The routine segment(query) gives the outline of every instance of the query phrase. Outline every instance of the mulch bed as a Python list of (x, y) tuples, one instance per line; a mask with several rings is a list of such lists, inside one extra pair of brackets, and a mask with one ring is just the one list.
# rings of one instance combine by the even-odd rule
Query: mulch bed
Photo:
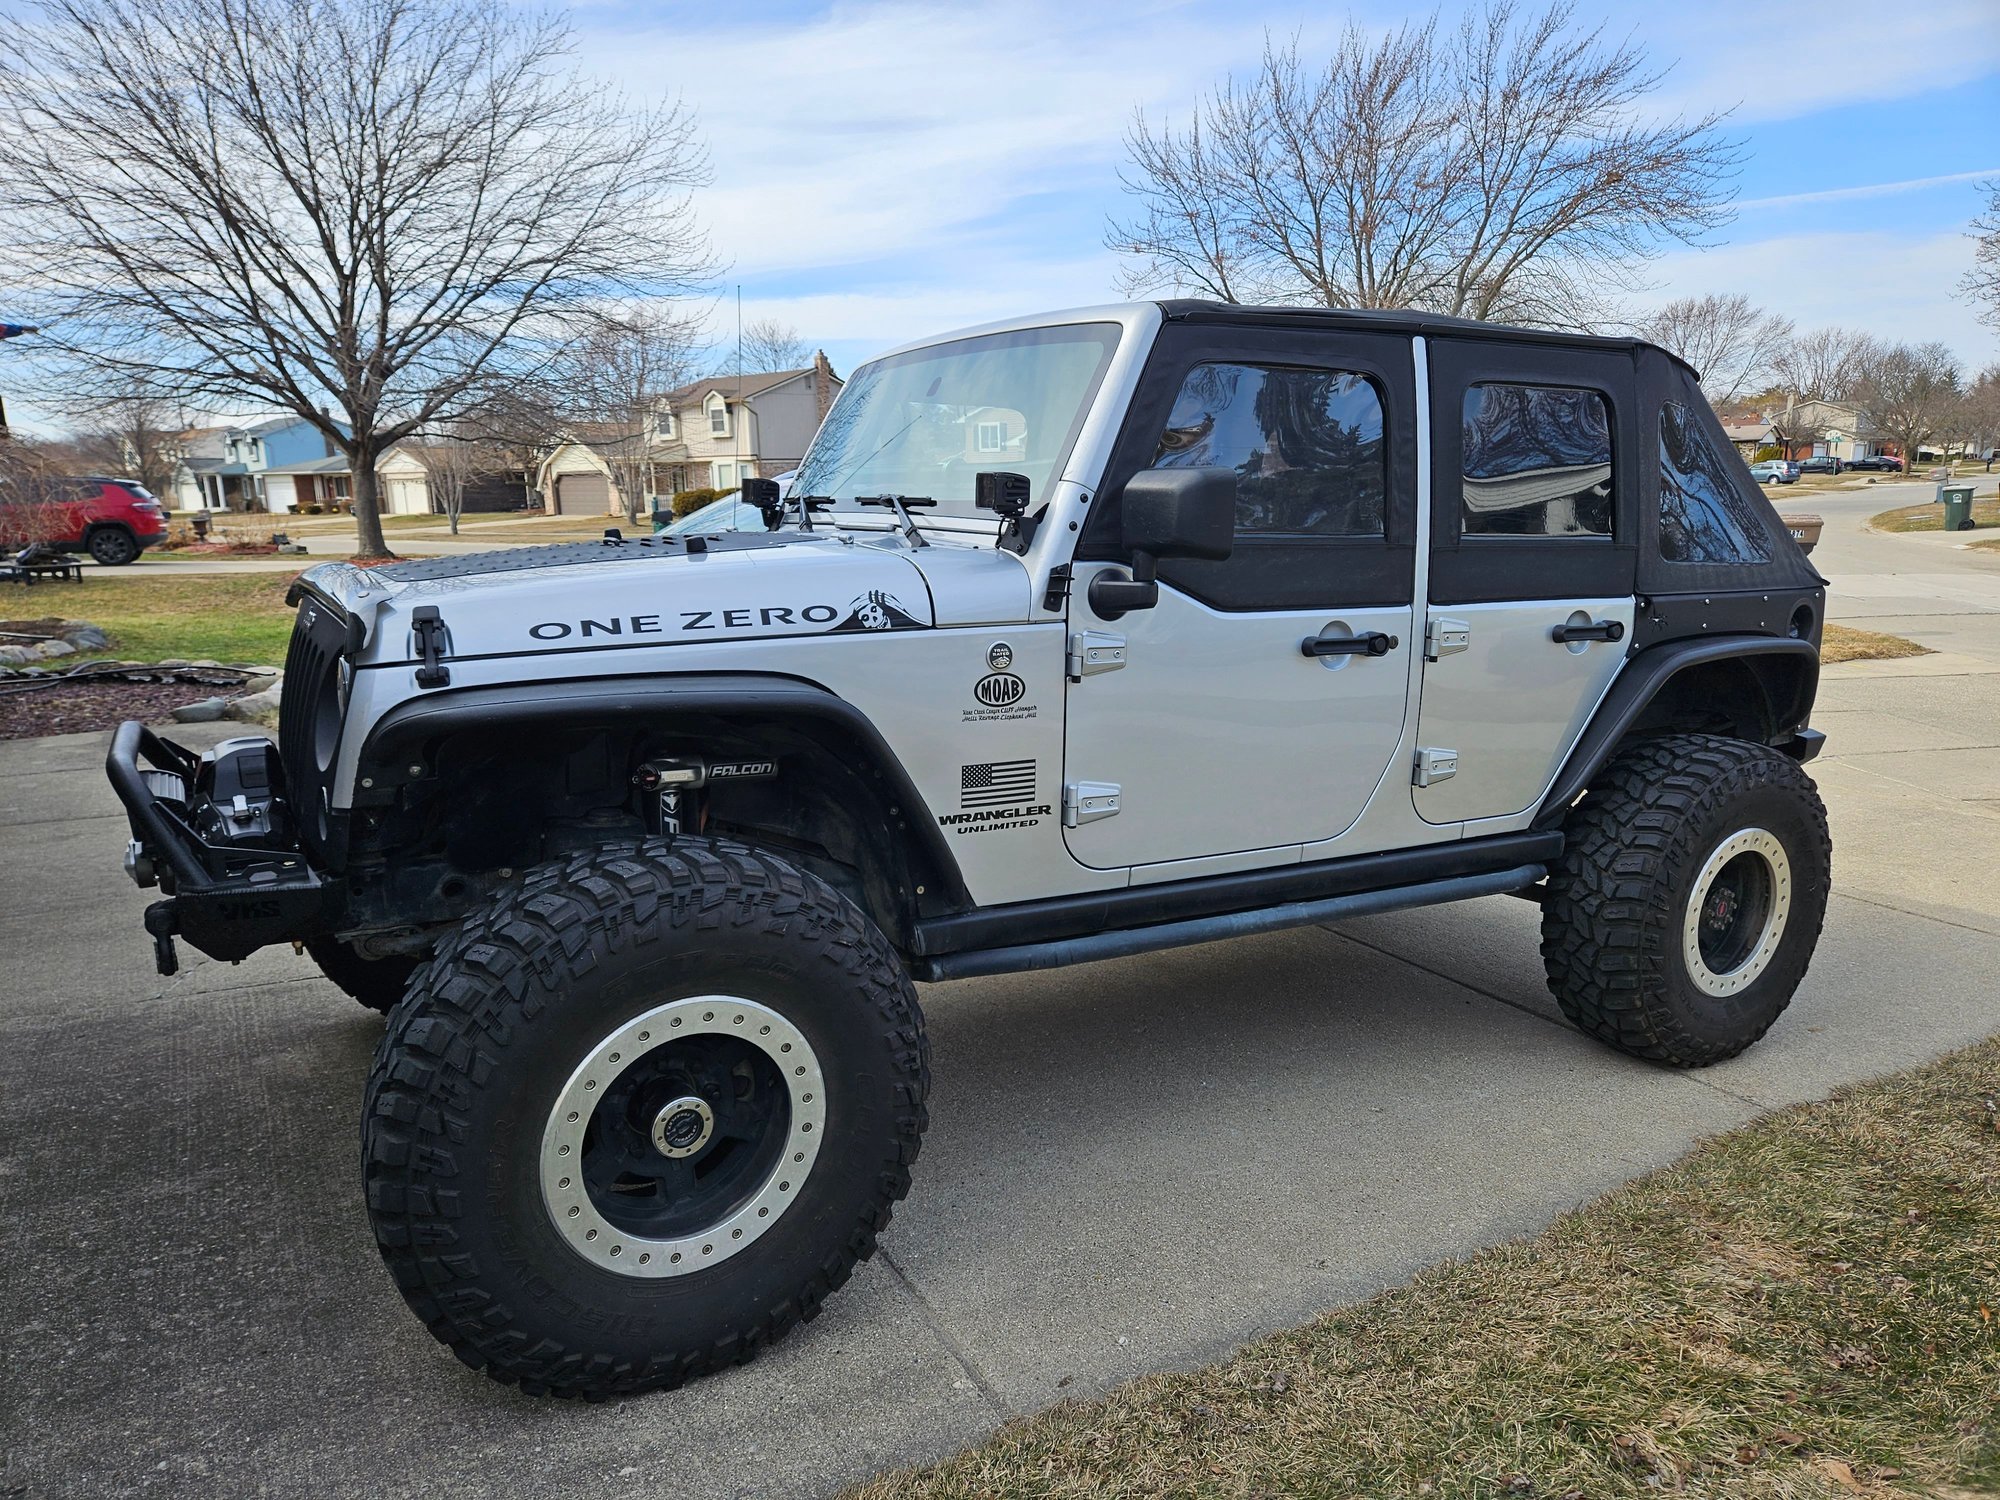
[(171, 709), (212, 696), (229, 694), (231, 688), (190, 682), (152, 683), (83, 681), (19, 692), (0, 692), (0, 740), (111, 729), (128, 718), (154, 723), (168, 718)]

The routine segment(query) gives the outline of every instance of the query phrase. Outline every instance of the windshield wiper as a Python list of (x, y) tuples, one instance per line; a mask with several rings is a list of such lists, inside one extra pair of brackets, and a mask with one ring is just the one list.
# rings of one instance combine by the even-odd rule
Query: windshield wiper
[(925, 547), (930, 545), (924, 538), (909, 513), (911, 508), (933, 507), (938, 503), (932, 497), (886, 494), (875, 496), (856, 496), (856, 505), (891, 509), (900, 521), (906, 535), (913, 547)]

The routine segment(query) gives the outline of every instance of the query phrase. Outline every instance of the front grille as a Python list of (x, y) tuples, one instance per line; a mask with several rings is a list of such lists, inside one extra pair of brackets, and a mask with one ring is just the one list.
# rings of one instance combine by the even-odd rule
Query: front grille
[(348, 638), (348, 619), (343, 611), (314, 594), (301, 594), (286, 660), (279, 716), (279, 751), (295, 822), (308, 853), (322, 852), (327, 831), (327, 798), (342, 712), (337, 675)]

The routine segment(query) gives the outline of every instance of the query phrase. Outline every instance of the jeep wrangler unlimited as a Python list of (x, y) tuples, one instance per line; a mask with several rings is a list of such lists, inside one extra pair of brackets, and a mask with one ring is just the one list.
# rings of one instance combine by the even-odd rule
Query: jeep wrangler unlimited
[(168, 973), (179, 936), (218, 960), (290, 940), (388, 1024), (367, 1085), (362, 1140), (367, 1208), (383, 1258), (410, 1307), (465, 1363), (532, 1392), (593, 1397), (669, 1385), (750, 1355), (817, 1311), (890, 1222), (925, 1131), (928, 1053), (913, 982), (1033, 969), (1504, 891), (1539, 902), (1548, 985), (1575, 1025), (1638, 1058), (1689, 1068), (1737, 1055), (1777, 1020), (1808, 967), (1829, 892), (1828, 822), (1808, 776), (1824, 586), (1721, 433), (1688, 367), (1643, 342), (1540, 334), (1426, 315), (1263, 309), (1170, 300), (1021, 319), (899, 349), (854, 372), (785, 495), (752, 480), (766, 530), (541, 546), (302, 574), (277, 741), (236, 739), (200, 756), (126, 723), (107, 766), (131, 819), (130, 873), (165, 893), (144, 919)]

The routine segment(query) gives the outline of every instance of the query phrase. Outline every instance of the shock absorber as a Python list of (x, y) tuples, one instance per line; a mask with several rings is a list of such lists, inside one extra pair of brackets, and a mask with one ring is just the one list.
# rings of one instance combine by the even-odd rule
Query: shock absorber
[(634, 771), (631, 780), (639, 794), (641, 809), (649, 833), (670, 838), (679, 834), (699, 832), (701, 821), (700, 792), (706, 781), (706, 767), (699, 761), (661, 759), (645, 762)]

